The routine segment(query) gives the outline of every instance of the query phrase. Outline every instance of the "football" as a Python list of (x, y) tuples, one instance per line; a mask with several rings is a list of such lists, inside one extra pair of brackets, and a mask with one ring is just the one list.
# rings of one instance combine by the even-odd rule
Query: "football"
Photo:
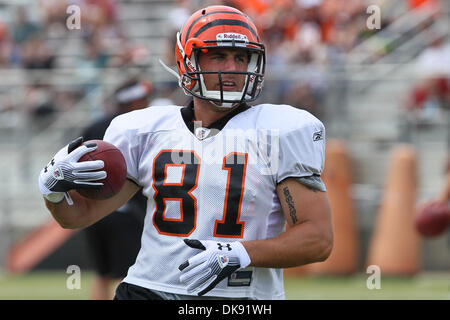
[(426, 204), (419, 208), (417, 212), (414, 220), (416, 229), (422, 236), (427, 237), (435, 237), (441, 234), (446, 230), (449, 225), (450, 221), (450, 212), (448, 208), (445, 204), (437, 202), (431, 202)]
[(113, 145), (102, 140), (90, 140), (83, 143), (85, 145), (92, 143), (96, 143), (98, 147), (93, 151), (86, 154), (80, 158), (79, 162), (83, 161), (102, 160), (104, 161), (104, 168), (101, 170), (105, 170), (107, 174), (106, 178), (98, 181), (104, 184), (100, 189), (77, 189), (76, 191), (83, 196), (87, 198), (101, 200), (107, 199), (115, 195), (121, 189), (125, 182), (126, 178), (127, 169), (125, 160), (120, 150)]

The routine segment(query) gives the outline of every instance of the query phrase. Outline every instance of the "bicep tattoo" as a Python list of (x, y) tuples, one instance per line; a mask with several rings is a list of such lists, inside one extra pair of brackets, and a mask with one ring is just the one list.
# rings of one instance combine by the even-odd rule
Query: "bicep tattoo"
[(295, 224), (298, 220), (296, 213), (296, 210), (294, 204), (293, 198), (290, 193), (288, 187), (286, 186), (287, 187), (283, 187), (283, 193), (285, 197), (285, 200), (288, 206), (289, 210), (289, 214), (292, 220), (293, 224)]

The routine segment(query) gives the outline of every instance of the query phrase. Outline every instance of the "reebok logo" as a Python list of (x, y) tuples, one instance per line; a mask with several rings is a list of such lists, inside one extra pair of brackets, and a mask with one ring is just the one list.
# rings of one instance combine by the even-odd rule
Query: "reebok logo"
[(313, 135), (313, 141), (318, 141), (323, 139), (323, 131), (322, 130), (315, 132)]

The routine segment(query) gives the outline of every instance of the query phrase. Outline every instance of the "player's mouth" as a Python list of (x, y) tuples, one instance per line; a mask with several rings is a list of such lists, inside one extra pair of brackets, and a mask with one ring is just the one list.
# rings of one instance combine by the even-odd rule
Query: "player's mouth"
[[(237, 91), (237, 83), (235, 81), (231, 80), (226, 80), (222, 81), (222, 89), (225, 91)], [(219, 89), (220, 88), (220, 84), (219, 83), (218, 87), (219, 85)]]

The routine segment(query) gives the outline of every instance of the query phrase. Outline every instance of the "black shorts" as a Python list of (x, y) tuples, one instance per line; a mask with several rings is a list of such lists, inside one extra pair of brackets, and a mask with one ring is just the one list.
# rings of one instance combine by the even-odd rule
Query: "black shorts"
[(114, 300), (163, 300), (163, 298), (150, 290), (146, 288), (131, 284), (123, 282), (122, 281), (117, 288), (115, 293)]
[(149, 289), (129, 283), (121, 282), (117, 288), (114, 300), (251, 300), (247, 297), (238, 297), (234, 298), (213, 296), (206, 296), (190, 295), (180, 294), (165, 292)]
[(120, 212), (114, 212), (93, 225), (85, 229), (85, 233), (90, 251), (90, 255), (94, 265), (95, 271), (102, 276), (109, 276), (115, 279), (120, 279), (126, 276), (129, 267), (134, 264), (141, 245), (141, 237), (143, 229), (143, 222), (131, 216), (130, 213)]

